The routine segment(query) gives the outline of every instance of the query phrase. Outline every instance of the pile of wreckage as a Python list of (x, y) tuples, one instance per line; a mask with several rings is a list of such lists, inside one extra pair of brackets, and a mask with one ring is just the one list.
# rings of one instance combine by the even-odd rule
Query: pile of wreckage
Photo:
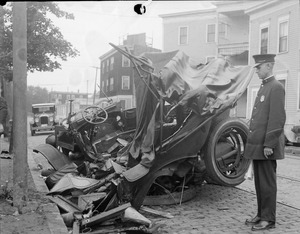
[[(118, 137), (114, 146), (109, 148), (106, 153), (102, 153), (102, 159), (96, 163), (84, 161), (82, 155), (70, 153), (68, 157), (59, 152), (59, 157), (47, 158), (52, 168), (43, 169), (41, 172), (49, 189), (48, 198), (58, 206), (62, 217), (67, 227), (72, 230), (72, 234), (81, 233), (126, 233), (132, 231), (140, 231), (140, 233), (155, 233), (162, 224), (155, 223), (143, 215), (148, 213), (152, 216), (155, 215), (167, 218), (174, 217), (169, 213), (152, 209), (151, 205), (163, 205), (174, 204), (184, 202), (191, 199), (195, 196), (195, 189), (189, 186), (191, 183), (195, 185), (196, 180), (184, 182), (185, 186), (178, 192), (173, 189), (173, 193), (164, 189), (165, 195), (161, 195), (160, 192), (152, 191), (152, 195), (145, 198), (142, 206), (137, 209), (130, 204), (130, 197), (124, 197), (124, 186), (123, 174), (126, 170), (127, 160), (124, 156), (119, 157), (116, 153), (129, 143)], [(43, 154), (45, 145), (38, 145), (34, 151)], [(184, 173), (188, 167), (178, 170), (178, 173)], [(52, 148), (53, 146), (47, 144), (47, 149)], [(203, 183), (198, 181), (198, 186)], [(175, 181), (180, 185), (181, 182)], [(54, 154), (58, 154), (57, 150)]]
[[(135, 78), (137, 110), (114, 112), (116, 106), (104, 108), (93, 107), (84, 109), (92, 115), (72, 121), (70, 117), (68, 127), (56, 126), (55, 133), (50, 143), (40, 145), (35, 148), (35, 152), (41, 153), (48, 161), (53, 168), (41, 171), (49, 190), (49, 199), (58, 205), (66, 225), (73, 229), (73, 233), (119, 233), (137, 230), (146, 233), (154, 233), (160, 227), (139, 212), (144, 212), (171, 218), (170, 214), (144, 206), (176, 204), (187, 201), (195, 196), (194, 186), (201, 185), (206, 173), (206, 166), (210, 166), (210, 176), (221, 185), (234, 186), (242, 182), (250, 162), (243, 158), (243, 150), (247, 135), (247, 126), (239, 120), (227, 120), (229, 109), (233, 107), (247, 88), (254, 70), (248, 66), (233, 68), (225, 59), (219, 58), (206, 65), (193, 65), (187, 55), (179, 51), (164, 53), (146, 53), (142, 59), (135, 57), (111, 44), (115, 48), (130, 59), (139, 77)], [(213, 119), (224, 114), (220, 120), (223, 125), (212, 125)], [(126, 122), (134, 122), (134, 128), (126, 128)], [(96, 123), (96, 119), (103, 114), (102, 120)], [(222, 128), (219, 132), (211, 127)], [(136, 120), (129, 119), (134, 115)], [(169, 114), (176, 111), (175, 115)]]

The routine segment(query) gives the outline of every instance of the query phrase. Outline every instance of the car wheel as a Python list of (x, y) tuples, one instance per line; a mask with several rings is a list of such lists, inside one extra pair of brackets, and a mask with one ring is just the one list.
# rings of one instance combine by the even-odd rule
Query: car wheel
[(31, 136), (34, 136), (35, 134), (35, 130), (31, 130)]
[(207, 140), (206, 144), (204, 148), (204, 159), (207, 173), (210, 179), (216, 184), (228, 186), (235, 186), (241, 184), (244, 180), (244, 176), (247, 171), (250, 164), (250, 160), (244, 158), (244, 152), (248, 134), (248, 125), (243, 121), (237, 118), (226, 118), (212, 124), (211, 129), (211, 133)]

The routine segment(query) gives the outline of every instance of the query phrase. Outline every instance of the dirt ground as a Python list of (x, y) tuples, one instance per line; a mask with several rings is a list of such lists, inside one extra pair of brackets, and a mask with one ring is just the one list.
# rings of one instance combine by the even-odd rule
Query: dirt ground
[(30, 234), (46, 234), (50, 232), (46, 218), (46, 213), (44, 208), (49, 202), (44, 195), (37, 192), (34, 187), (32, 178), (30, 173), (28, 170), (28, 195), (27, 204), (22, 210), (20, 215), (18, 211), (13, 205), (12, 196), (13, 198), (13, 160), (11, 155), (1, 154), (0, 157), (0, 186), (1, 184), (0, 193), (0, 234), (17, 234), (21, 233)]

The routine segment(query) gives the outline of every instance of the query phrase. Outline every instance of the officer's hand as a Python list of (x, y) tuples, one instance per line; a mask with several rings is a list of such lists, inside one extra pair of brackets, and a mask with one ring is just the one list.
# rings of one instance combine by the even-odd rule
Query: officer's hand
[(271, 156), (273, 153), (273, 149), (268, 147), (265, 147), (264, 150), (264, 155), (268, 160), (269, 156)]

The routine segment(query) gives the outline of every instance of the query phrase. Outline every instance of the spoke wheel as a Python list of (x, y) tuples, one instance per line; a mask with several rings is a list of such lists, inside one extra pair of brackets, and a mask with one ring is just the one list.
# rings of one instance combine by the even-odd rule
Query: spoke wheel
[(212, 126), (212, 130), (204, 149), (204, 159), (207, 173), (212, 180), (216, 183), (221, 185), (230, 186), (236, 186), (244, 181), (244, 176), (250, 164), (250, 160), (244, 158), (244, 151), (247, 139), (248, 132), (248, 128), (247, 124), (243, 121), (237, 118), (228, 118), (224, 119)]
[(91, 124), (97, 125), (98, 124), (102, 123), (106, 121), (108, 117), (108, 114), (106, 110), (100, 107), (96, 106), (91, 106), (86, 108), (82, 111), (82, 114), (85, 121)]

